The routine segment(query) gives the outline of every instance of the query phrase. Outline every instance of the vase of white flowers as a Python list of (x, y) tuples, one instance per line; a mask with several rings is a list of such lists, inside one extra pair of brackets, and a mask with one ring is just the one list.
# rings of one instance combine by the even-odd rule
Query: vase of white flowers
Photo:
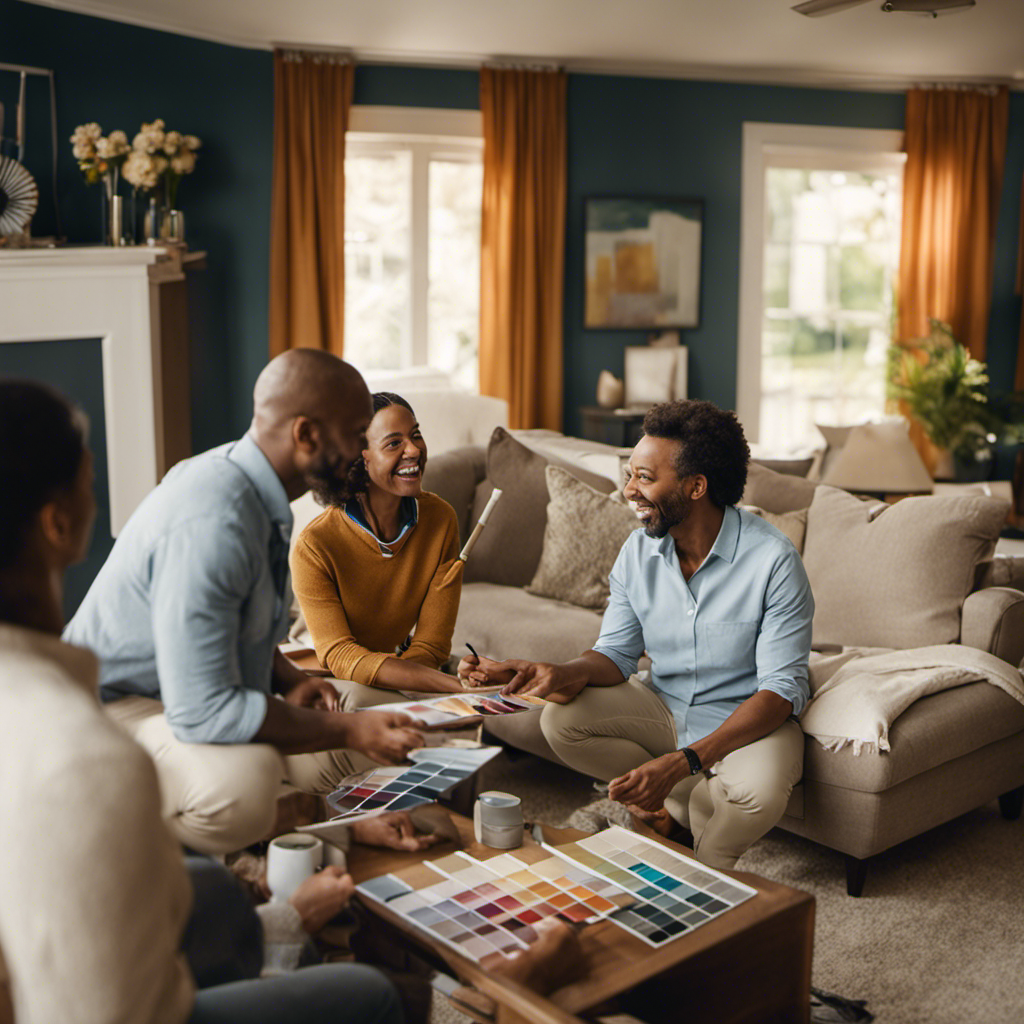
[(178, 188), (183, 176), (194, 172), (196, 161), (196, 151), (201, 145), (201, 140), (195, 136), (166, 130), (164, 119), (157, 119), (153, 122), (143, 124), (133, 140), (131, 150), (124, 163), (123, 174), (136, 191), (151, 192), (150, 208), (146, 215), (145, 233), (148, 240), (184, 241), (184, 215), (176, 208)]
[(88, 184), (102, 184), (101, 199), (102, 235), (105, 245), (122, 245), (124, 240), (121, 220), (119, 186), (120, 172), (130, 153), (126, 134), (120, 130), (115, 130), (104, 136), (100, 124), (93, 122), (78, 126), (70, 139), (73, 149), (73, 154)]

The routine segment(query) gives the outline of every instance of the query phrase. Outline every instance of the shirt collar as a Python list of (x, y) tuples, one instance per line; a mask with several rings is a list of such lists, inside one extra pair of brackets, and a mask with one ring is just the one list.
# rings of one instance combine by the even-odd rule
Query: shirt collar
[[(719, 532), (705, 561), (714, 555), (730, 563), (734, 560), (739, 541), (740, 525), (739, 511), (733, 506), (726, 506)], [(675, 543), (672, 535), (668, 535), (655, 541), (648, 549), (649, 557), (660, 555), (669, 565), (676, 565)]]
[(402, 525), (398, 535), (392, 542), (383, 542), (375, 534), (367, 521), (358, 497), (350, 499), (344, 506), (345, 515), (366, 533), (378, 547), (384, 557), (392, 557), (402, 545), (406, 537), (418, 523), (418, 500), (410, 496), (401, 498), (400, 512)]
[(250, 435), (246, 434), (232, 446), (228, 453), (227, 457), (242, 469), (253, 485), (272, 522), (278, 527), (284, 540), (289, 540), (293, 523), (293, 515), (283, 484), (267, 458)]
[(736, 508), (730, 505), (725, 507), (723, 519), (718, 535), (709, 554), (714, 555), (730, 563), (734, 560), (739, 541), (740, 527), (740, 515)]
[(92, 695), (97, 695), (98, 675), (98, 660), (90, 650), (63, 642), (59, 637), (35, 630), (0, 622), (0, 650), (22, 655), (36, 656), (40, 659), (57, 662), (82, 689)]

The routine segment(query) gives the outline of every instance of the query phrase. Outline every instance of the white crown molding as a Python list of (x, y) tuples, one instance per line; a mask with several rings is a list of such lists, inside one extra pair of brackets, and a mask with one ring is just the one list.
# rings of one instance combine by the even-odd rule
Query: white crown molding
[[(685, 64), (572, 57), (559, 58), (545, 57), (541, 62), (546, 66), (557, 65), (572, 73), (671, 79), (877, 92), (898, 92), (934, 81), (926, 76), (880, 75), (851, 70), (833, 71), (822, 69)], [(273, 50), (275, 46), (294, 49), (326, 49), (323, 45), (299, 39), (273, 40), (213, 32), (183, 20), (141, 16), (101, 0), (26, 0), (35, 4), (231, 46), (257, 50)], [(416, 66), (476, 70), (482, 65), (500, 62), (535, 64), (542, 60), (534, 55), (476, 54), (337, 47), (359, 64)], [(1011, 78), (983, 78), (976, 76), (943, 76), (942, 83), (968, 85), (1005, 85), (1012, 90), (1024, 90), (1024, 81)]]

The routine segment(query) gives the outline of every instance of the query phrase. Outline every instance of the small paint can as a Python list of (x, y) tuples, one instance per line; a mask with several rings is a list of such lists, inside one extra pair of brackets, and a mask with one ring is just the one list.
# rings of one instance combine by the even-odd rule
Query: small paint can
[(496, 849), (513, 849), (522, 845), (523, 837), (523, 818), (520, 798), (512, 794), (500, 791), (487, 791), (479, 796), (473, 808), (474, 834), (477, 842)]

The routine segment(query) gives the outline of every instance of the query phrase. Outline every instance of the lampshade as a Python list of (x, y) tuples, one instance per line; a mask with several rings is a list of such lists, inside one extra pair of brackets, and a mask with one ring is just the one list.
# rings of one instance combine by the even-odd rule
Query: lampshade
[(907, 421), (900, 419), (876, 423), (861, 424), (852, 428), (844, 446), (829, 465), (822, 479), (822, 483), (855, 492), (884, 494), (931, 493), (933, 489), (933, 480), (909, 437)]

